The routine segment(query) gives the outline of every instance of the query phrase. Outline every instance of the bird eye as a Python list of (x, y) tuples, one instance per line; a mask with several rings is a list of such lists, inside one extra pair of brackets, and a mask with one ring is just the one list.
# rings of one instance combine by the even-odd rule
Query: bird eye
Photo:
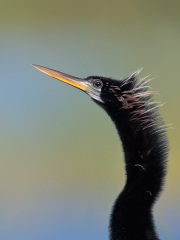
[(93, 86), (96, 88), (100, 88), (104, 85), (103, 84), (101, 80), (94, 80), (93, 82)]

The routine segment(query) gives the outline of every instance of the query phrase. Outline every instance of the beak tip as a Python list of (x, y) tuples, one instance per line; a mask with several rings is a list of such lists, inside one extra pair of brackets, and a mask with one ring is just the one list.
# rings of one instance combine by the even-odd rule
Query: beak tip
[(36, 64), (32, 64), (33, 67), (42, 72), (46, 74), (48, 74), (44, 71), (47, 70), (46, 68)]
[(31, 64), (34, 68), (38, 68), (39, 65), (33, 64)]

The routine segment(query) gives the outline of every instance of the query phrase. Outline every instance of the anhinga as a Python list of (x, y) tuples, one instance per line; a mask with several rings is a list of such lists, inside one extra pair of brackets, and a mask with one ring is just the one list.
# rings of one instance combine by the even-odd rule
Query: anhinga
[(84, 79), (74, 77), (70, 75), (51, 69), (37, 65), (32, 65), (42, 72), (52, 77), (75, 87), (85, 92), (100, 106), (108, 113), (115, 125), (123, 145), (126, 173), (126, 182), (124, 188), (117, 198), (114, 205), (110, 221), (110, 240), (158, 240), (159, 238), (155, 230), (154, 222), (152, 212), (152, 208), (162, 189), (166, 170), (166, 161), (168, 149), (167, 144), (166, 131), (167, 125), (163, 125), (162, 121), (157, 112), (158, 107), (157, 103), (152, 101), (152, 97), (153, 93), (147, 85), (148, 80), (144, 79), (138, 80), (137, 76), (137, 72), (122, 80), (118, 80), (110, 78), (98, 76), (90, 76)]

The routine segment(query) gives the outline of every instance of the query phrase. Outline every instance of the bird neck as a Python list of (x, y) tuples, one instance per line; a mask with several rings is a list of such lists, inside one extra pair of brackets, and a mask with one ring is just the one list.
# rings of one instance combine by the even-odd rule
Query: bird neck
[(115, 202), (111, 217), (110, 226), (110, 240), (132, 240), (136, 239), (141, 240), (159, 240), (155, 232), (152, 214), (152, 206), (161, 190), (165, 171), (164, 161), (165, 157), (163, 149), (164, 145), (162, 143), (162, 136), (155, 130), (153, 135), (151, 131), (156, 129), (149, 128), (145, 129), (141, 126), (141, 122), (135, 121), (131, 121), (128, 112), (123, 110), (118, 110), (113, 106), (107, 106), (106, 110), (114, 122), (123, 145), (125, 164), (127, 178), (125, 186)]

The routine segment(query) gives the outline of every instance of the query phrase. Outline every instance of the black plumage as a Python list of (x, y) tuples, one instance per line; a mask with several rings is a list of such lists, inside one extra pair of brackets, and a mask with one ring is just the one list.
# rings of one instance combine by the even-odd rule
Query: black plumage
[(166, 133), (167, 125), (164, 125), (162, 120), (159, 116), (158, 111), (159, 105), (153, 101), (153, 93), (147, 84), (147, 78), (138, 81), (137, 72), (122, 80), (117, 80), (109, 78), (96, 76), (91, 76), (84, 79), (75, 78), (69, 75), (65, 75), (54, 70), (35, 65), (37, 69), (51, 76), (76, 87), (87, 93), (92, 99), (106, 111), (114, 123), (123, 145), (126, 174), (126, 182), (124, 188), (116, 200), (112, 212), (110, 222), (110, 240), (159, 240), (158, 236), (155, 230), (154, 221), (152, 212), (154, 204), (162, 189), (166, 172), (166, 163), (168, 148)]

